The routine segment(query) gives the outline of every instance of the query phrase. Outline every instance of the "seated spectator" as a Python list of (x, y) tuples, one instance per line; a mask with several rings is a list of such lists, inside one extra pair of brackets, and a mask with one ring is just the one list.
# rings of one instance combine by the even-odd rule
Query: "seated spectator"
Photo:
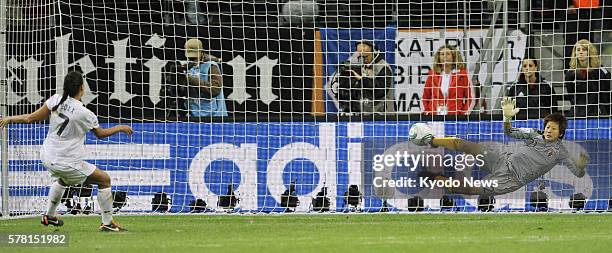
[(570, 67), (565, 76), (565, 86), (568, 93), (567, 98), (573, 103), (573, 112), (570, 114), (576, 117), (597, 116), (610, 116), (610, 80), (611, 76), (609, 71), (603, 67), (596, 48), (590, 41), (584, 39), (577, 42), (572, 51)]
[(566, 16), (565, 28), (564, 32), (565, 38), (565, 49), (566, 69), (571, 60), (572, 46), (576, 44), (577, 41), (584, 39), (593, 42), (601, 42), (602, 14), (602, 7), (603, 1), (599, 0), (566, 0), (566, 4), (567, 8), (565, 18)]
[(507, 96), (516, 98), (516, 107), (521, 109), (517, 115), (520, 118), (542, 118), (552, 113), (552, 87), (542, 76), (541, 78), (538, 68), (538, 62), (534, 59), (526, 58), (522, 61), (521, 70), (517, 82), (508, 89)]
[(428, 75), (422, 97), (425, 115), (467, 114), (471, 106), (473, 98), (472, 97), (468, 73), (466, 69), (466, 65), (459, 51), (454, 47), (446, 45), (438, 49), (434, 56), (433, 66)]

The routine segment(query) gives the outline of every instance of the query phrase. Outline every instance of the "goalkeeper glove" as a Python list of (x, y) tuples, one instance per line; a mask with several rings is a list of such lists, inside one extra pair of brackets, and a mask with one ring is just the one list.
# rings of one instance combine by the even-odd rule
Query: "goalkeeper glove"
[(518, 113), (520, 109), (519, 108), (515, 108), (516, 106), (516, 100), (512, 98), (506, 97), (504, 97), (501, 102), (501, 106), (503, 113), (504, 118), (504, 122), (510, 122), (511, 119)]
[(581, 172), (585, 170), (589, 162), (590, 158), (587, 153), (581, 153), (579, 158), (577, 159), (571, 159), (577, 169), (581, 170)]

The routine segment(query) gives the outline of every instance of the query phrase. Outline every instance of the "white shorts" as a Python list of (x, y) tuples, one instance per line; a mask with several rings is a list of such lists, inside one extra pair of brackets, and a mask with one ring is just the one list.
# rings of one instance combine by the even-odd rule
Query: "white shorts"
[(51, 175), (55, 180), (61, 179), (68, 186), (80, 184), (84, 183), (88, 176), (94, 172), (97, 167), (94, 165), (84, 161), (77, 162), (72, 164), (50, 163), (43, 161), (43, 165), (47, 168)]

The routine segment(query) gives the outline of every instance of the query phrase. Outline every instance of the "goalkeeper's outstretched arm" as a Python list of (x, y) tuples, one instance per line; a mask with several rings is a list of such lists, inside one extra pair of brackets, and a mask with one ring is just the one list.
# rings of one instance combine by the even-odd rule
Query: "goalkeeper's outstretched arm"
[(511, 122), (513, 117), (518, 113), (520, 109), (516, 107), (516, 100), (508, 97), (504, 97), (501, 102), (501, 107), (503, 112), (504, 122), (504, 133), (509, 136), (518, 139), (530, 139), (534, 138), (537, 134), (537, 130), (528, 128), (513, 128)]
[(503, 114), (504, 120), (504, 133), (507, 135), (511, 135), (511, 130), (512, 126), (511, 121), (514, 116), (518, 113), (519, 109), (515, 108), (516, 102), (516, 100), (508, 97), (504, 97), (501, 102), (501, 106)]
[(588, 164), (590, 160), (590, 156), (586, 152), (582, 152), (576, 157), (567, 157), (561, 161), (576, 177), (583, 178), (586, 173), (586, 169)]
[(509, 121), (504, 121), (504, 132), (506, 135), (510, 135), (511, 134), (511, 130), (512, 126), (511, 120), (507, 120)]
[(503, 97), (501, 103), (501, 108), (503, 113), (504, 121), (505, 122), (510, 122), (511, 120), (520, 110), (519, 108), (516, 108), (516, 100), (513, 98), (507, 97)]

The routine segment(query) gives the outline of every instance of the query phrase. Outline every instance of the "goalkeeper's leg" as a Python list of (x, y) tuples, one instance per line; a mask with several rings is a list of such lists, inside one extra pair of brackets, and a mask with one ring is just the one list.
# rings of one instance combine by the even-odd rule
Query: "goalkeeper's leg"
[(475, 155), (482, 154), (482, 148), (480, 144), (474, 142), (468, 141), (455, 137), (436, 137), (431, 141), (431, 145), (438, 147), (443, 147), (450, 150), (463, 152), (469, 154)]
[[(513, 192), (526, 185), (517, 179), (509, 169), (507, 166), (495, 167), (491, 174), (488, 175), (481, 180), (485, 181), (489, 181), (488, 185), (480, 187), (472, 187), (462, 184), (458, 187), (448, 187), (447, 190), (451, 193), (469, 195), (477, 195), (488, 196), (501, 195)], [(447, 180), (448, 178), (441, 176), (435, 176), (433, 180)]]
[[(435, 147), (443, 147), (450, 150), (463, 152), (468, 154), (477, 155), (482, 154), (483, 147), (479, 144), (474, 142), (467, 141), (456, 137), (435, 137), (431, 140), (430, 144)], [(475, 195), (479, 195), (483, 193), (483, 189), (479, 187), (455, 187), (453, 188), (448, 188), (449, 192), (458, 194)], [(420, 177), (427, 177), (433, 180), (441, 180), (443, 181), (448, 179), (448, 177), (441, 175), (434, 175), (430, 173), (420, 173)]]

